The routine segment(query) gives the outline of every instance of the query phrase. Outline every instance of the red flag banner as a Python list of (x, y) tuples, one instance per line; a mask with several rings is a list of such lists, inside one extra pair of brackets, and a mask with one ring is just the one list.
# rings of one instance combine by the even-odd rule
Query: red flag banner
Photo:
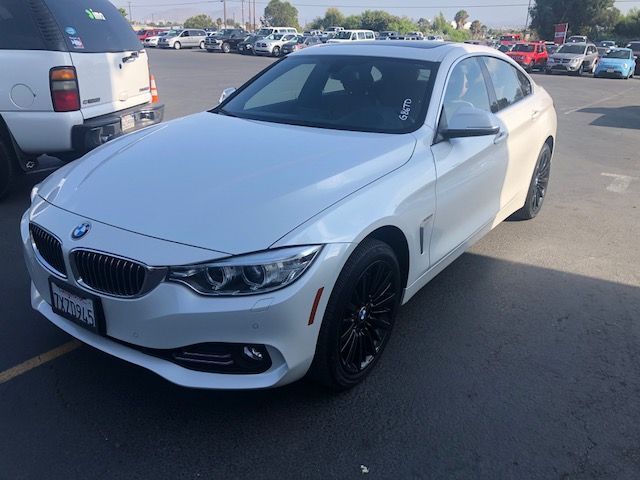
[(559, 45), (564, 44), (566, 40), (568, 29), (568, 24), (566, 23), (561, 23), (563, 24), (558, 24), (554, 25), (555, 29), (554, 39), (554, 43), (558, 44)]

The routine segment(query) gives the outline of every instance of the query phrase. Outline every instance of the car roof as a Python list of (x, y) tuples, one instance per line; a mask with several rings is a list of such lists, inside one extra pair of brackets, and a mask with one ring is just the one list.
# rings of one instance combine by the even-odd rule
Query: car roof
[(389, 40), (384, 42), (376, 41), (366, 41), (354, 43), (323, 44), (313, 48), (304, 50), (295, 55), (351, 55), (393, 57), (439, 62), (452, 52), (456, 52), (461, 56), (467, 53), (480, 52), (495, 55), (497, 50), (486, 46), (460, 43), (436, 41), (420, 41)]

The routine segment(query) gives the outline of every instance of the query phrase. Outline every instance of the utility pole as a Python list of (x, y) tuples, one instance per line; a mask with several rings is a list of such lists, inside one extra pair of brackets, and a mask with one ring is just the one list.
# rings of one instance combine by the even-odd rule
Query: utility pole
[(531, 5), (531, 0), (529, 0), (528, 5), (526, 19), (524, 30), (523, 40), (526, 41), (526, 36), (528, 28), (528, 24), (529, 20)]
[(128, 2), (129, 17), (129, 21), (132, 22), (133, 22), (133, 20), (131, 8), (131, 1)]
[(256, 0), (253, 0), (253, 15), (254, 25), (254, 29), (257, 28), (256, 8)]
[(242, 16), (242, 27), (243, 29), (247, 26), (245, 24), (244, 9), (244, 0), (241, 0)]
[(224, 28), (227, 28), (227, 17), (226, 4), (226, 0), (223, 0), (223, 14)]

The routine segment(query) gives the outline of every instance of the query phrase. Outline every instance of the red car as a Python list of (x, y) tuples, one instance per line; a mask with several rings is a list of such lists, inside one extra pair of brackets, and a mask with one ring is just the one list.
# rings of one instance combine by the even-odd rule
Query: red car
[(155, 29), (144, 29), (136, 32), (138, 38), (142, 43), (146, 38), (157, 35), (163, 30)]
[(500, 44), (503, 45), (511, 45), (522, 40), (522, 38), (521, 34), (508, 34), (506, 35), (502, 35), (500, 38)]
[(546, 45), (542, 42), (520, 42), (515, 44), (514, 48), (506, 54), (523, 67), (526, 71), (530, 72), (534, 69), (544, 69), (546, 65), (549, 56), (547, 50)]

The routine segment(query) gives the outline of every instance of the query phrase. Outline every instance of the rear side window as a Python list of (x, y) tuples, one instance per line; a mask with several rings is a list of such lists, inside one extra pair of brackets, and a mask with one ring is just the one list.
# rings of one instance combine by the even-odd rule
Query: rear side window
[(518, 72), (516, 68), (504, 61), (493, 57), (482, 57), (490, 75), (496, 96), (496, 102), (491, 105), (492, 112), (495, 113), (515, 103), (524, 97), (519, 79), (517, 74)]
[(107, 0), (45, 0), (61, 30), (69, 51), (77, 53), (97, 53), (141, 50), (142, 46), (134, 31), (115, 6)]
[(45, 49), (45, 44), (40, 32), (34, 20), (30, 10), (25, 0), (3, 0), (0, 4), (0, 49), (19, 50), (41, 50)]

